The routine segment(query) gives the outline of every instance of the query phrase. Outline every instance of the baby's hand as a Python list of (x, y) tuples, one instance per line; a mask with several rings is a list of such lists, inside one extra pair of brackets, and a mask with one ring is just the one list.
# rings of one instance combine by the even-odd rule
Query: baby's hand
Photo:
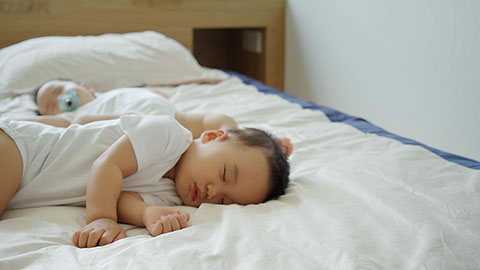
[(285, 137), (281, 137), (283, 138), (279, 138), (278, 141), (279, 142), (281, 146), (283, 151), (287, 157), (291, 155), (293, 151), (293, 145), (289, 139)]
[(73, 236), (72, 241), (74, 245), (80, 248), (90, 247), (101, 246), (111, 243), (120, 239), (126, 237), (125, 231), (121, 227), (118, 223), (111, 219), (105, 218), (101, 218), (93, 221), (88, 224), (80, 230), (76, 232)]
[(166, 233), (177, 230), (187, 227), (187, 222), (189, 219), (189, 213), (170, 207), (162, 206), (148, 206), (144, 211), (143, 216), (143, 220), (146, 228), (149, 233), (153, 236), (157, 236), (163, 233)]

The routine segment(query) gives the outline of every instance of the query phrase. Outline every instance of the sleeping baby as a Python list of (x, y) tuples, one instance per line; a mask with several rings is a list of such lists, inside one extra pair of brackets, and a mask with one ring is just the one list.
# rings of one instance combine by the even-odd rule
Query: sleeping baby
[[(174, 117), (177, 121), (191, 132), (194, 138), (198, 138), (203, 131), (213, 129), (220, 129), (238, 128), (237, 124), (232, 118), (225, 114), (212, 112), (206, 113), (192, 113), (176, 111), (170, 102), (157, 92), (141, 88), (122, 88), (108, 91), (97, 98), (93, 87), (85, 83), (81, 83), (66, 79), (59, 79), (49, 81), (38, 87), (34, 94), (34, 100), (38, 107), (39, 116), (26, 118), (22, 117), (13, 119), (37, 122), (59, 127), (66, 127), (72, 124), (84, 124), (96, 121), (115, 119), (122, 115), (128, 114), (149, 115), (166, 115)], [(288, 138), (280, 138), (279, 142), (287, 156), (293, 152), (293, 146)]]
[(108, 244), (126, 236), (118, 222), (142, 226), (153, 236), (185, 228), (189, 217), (188, 213), (171, 207), (180, 204), (196, 207), (203, 203), (244, 205), (261, 203), (283, 195), (289, 180), (289, 163), (280, 143), (266, 132), (256, 129), (219, 129), (205, 130), (194, 140), (191, 131), (170, 116), (153, 116), (123, 115), (116, 119), (94, 122), (84, 125), (71, 125), (66, 128), (60, 128), (35, 122), (14, 120), (0, 116), (0, 215), (6, 209), (56, 205), (86, 205), (86, 225), (72, 236), (72, 241), (78, 247), (91, 247)]
[(39, 116), (24, 118), (16, 118), (16, 120), (25, 120), (38, 122), (60, 127), (66, 127), (73, 123), (82, 124), (102, 120), (114, 119), (123, 114), (154, 115), (167, 115), (173, 117), (185, 127), (191, 131), (195, 139), (206, 129), (227, 128), (237, 127), (236, 122), (230, 117), (221, 113), (211, 113), (205, 114), (182, 112), (177, 112), (171, 103), (158, 93), (147, 89), (139, 88), (123, 88), (112, 90), (97, 96), (93, 87), (85, 83), (81, 83), (66, 79), (57, 79), (45, 83), (36, 90), (34, 95), (34, 99), (38, 106), (38, 110)]

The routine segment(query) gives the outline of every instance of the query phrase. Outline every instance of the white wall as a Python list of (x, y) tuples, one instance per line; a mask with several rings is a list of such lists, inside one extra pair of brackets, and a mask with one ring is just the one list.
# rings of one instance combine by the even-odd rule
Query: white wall
[(286, 92), (294, 95), (365, 119), (393, 133), (420, 141), (436, 148), (480, 161), (480, 1), (468, 0), (413, 0), (391, 1), (367, 0), (287, 0), (286, 17)]

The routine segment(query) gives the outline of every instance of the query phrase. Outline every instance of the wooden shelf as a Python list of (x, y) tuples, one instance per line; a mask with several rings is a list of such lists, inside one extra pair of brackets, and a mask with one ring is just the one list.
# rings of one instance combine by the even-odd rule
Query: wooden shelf
[[(236, 71), (249, 76), (255, 79), (265, 82), (265, 62), (264, 33), (266, 31), (262, 28), (232, 28), (220, 29), (194, 29), (193, 48), (193, 53), (201, 65), (207, 67), (231, 70)], [(259, 43), (260, 51), (251, 50), (245, 47), (246, 31), (253, 33), (257, 33), (260, 38)]]

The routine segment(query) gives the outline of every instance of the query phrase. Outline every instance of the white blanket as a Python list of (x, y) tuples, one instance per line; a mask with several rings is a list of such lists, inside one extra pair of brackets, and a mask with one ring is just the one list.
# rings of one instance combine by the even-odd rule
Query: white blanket
[(192, 214), (188, 228), (156, 237), (149, 236), (145, 229), (123, 224), (129, 237), (106, 246), (87, 249), (76, 249), (71, 242), (72, 233), (85, 225), (85, 212), (83, 208), (67, 207), (51, 207), (5, 211), (0, 222), (0, 269), (276, 269), (480, 269), (480, 171), (466, 168), (444, 160), (420, 147), (405, 145), (394, 140), (363, 133), (348, 125), (330, 122), (322, 112), (303, 109), (276, 96), (261, 94), (253, 87), (244, 85), (236, 77), (215, 85), (185, 85), (161, 90), (169, 95), (178, 110), (198, 112), (212, 111), (223, 112), (234, 117), (240, 125), (267, 129), (277, 135), (290, 137), (295, 147), (291, 159), (291, 182), (285, 195), (279, 199), (262, 204), (245, 206), (232, 205), (226, 206), (205, 204), (197, 208), (181, 207)]

